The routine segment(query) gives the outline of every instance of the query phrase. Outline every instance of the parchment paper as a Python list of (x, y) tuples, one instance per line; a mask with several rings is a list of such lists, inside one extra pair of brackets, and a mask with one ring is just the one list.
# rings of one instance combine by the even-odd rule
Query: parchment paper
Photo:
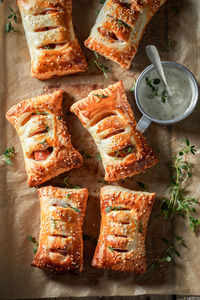
[[(152, 19), (144, 35), (135, 58), (129, 71), (123, 70), (118, 66), (101, 57), (101, 62), (112, 68), (108, 81), (96, 67), (89, 66), (89, 70), (85, 73), (42, 82), (30, 77), (30, 59), (27, 45), (21, 22), (16, 27), (19, 31), (6, 34), (4, 28), (10, 5), (17, 11), (15, 0), (4, 0), (0, 7), (0, 101), (1, 105), (0, 114), (0, 153), (4, 152), (7, 147), (15, 146), (17, 153), (12, 167), (0, 162), (0, 228), (1, 232), (0, 263), (0, 298), (19, 298), (79, 296), (93, 296), (97, 295), (106, 296), (152, 294), (200, 294), (200, 257), (199, 253), (200, 243), (199, 238), (187, 230), (182, 220), (178, 219), (172, 223), (165, 222), (160, 218), (155, 218), (159, 210), (159, 203), (166, 190), (172, 175), (169, 167), (172, 156), (182, 138), (188, 137), (199, 149), (199, 140), (200, 118), (199, 105), (191, 116), (184, 121), (171, 127), (160, 127), (153, 124), (145, 134), (149, 143), (158, 155), (159, 159), (159, 164), (142, 174), (120, 182), (117, 184), (133, 189), (140, 190), (137, 180), (147, 184), (150, 191), (155, 191), (157, 195), (149, 225), (146, 244), (147, 250), (147, 264), (153, 263), (156, 256), (161, 256), (164, 246), (161, 237), (167, 237), (172, 240), (175, 233), (182, 235), (189, 248), (181, 251), (182, 258), (176, 260), (176, 266), (171, 264), (151, 271), (149, 268), (146, 275), (124, 274), (94, 269), (90, 266), (99, 232), (100, 219), (99, 202), (99, 190), (103, 183), (97, 183), (103, 178), (104, 170), (96, 157), (97, 149), (92, 139), (74, 115), (66, 115), (66, 121), (74, 146), (80, 151), (84, 150), (93, 157), (85, 160), (82, 168), (73, 170), (54, 179), (49, 183), (60, 186), (64, 177), (68, 174), (70, 183), (88, 188), (90, 193), (84, 225), (84, 233), (90, 238), (84, 241), (84, 270), (80, 277), (71, 274), (59, 275), (32, 268), (30, 264), (34, 255), (31, 243), (27, 240), (27, 233), (38, 238), (40, 223), (40, 212), (36, 189), (28, 187), (26, 182), (27, 178), (20, 143), (16, 132), (5, 119), (5, 112), (13, 105), (24, 99), (35, 96), (53, 88), (62, 87), (66, 92), (64, 102), (66, 113), (73, 102), (86, 96), (92, 90), (98, 87), (104, 87), (121, 79), (124, 83), (129, 101), (132, 106), (137, 121), (141, 116), (135, 104), (134, 96), (128, 91), (138, 75), (149, 63), (145, 53), (145, 46), (151, 43), (157, 45), (163, 60), (173, 60), (183, 64), (190, 69), (200, 81), (200, 76), (198, 72), (200, 65), (198, 54), (200, 46), (200, 0), (169, 0)], [(81, 44), (88, 61), (91, 61), (92, 53), (83, 46), (83, 42), (88, 35), (96, 17), (95, 10), (100, 6), (98, 0), (73, 0), (73, 20), (76, 34)], [(191, 195), (199, 198), (200, 190), (199, 186), (200, 164), (199, 154), (194, 159), (195, 166), (193, 179), (190, 186)], [(161, 52), (169, 37), (171, 45), (170, 52)]]

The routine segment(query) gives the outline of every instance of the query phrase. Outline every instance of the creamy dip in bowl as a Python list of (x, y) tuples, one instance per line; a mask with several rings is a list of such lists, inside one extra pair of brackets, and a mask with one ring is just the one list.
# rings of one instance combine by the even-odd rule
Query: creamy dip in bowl
[(173, 62), (164, 62), (162, 64), (168, 85), (169, 85), (171, 92), (169, 97), (166, 91), (165, 87), (153, 65), (151, 65), (142, 72), (137, 80), (135, 88), (135, 97), (137, 105), (143, 115), (136, 128), (143, 133), (152, 121), (164, 125), (169, 125), (182, 120), (192, 113), (196, 106), (198, 101), (198, 86), (195, 78), (189, 70), (180, 64)]

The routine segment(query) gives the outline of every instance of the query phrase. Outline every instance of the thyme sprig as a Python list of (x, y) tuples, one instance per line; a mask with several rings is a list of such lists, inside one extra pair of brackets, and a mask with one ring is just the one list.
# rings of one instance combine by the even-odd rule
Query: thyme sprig
[(85, 150), (84, 150), (80, 152), (83, 158), (84, 159), (88, 159), (92, 158), (92, 156), (88, 154)]
[(76, 207), (73, 206), (69, 204), (62, 204), (61, 206), (65, 208), (70, 208), (74, 210), (74, 211), (78, 213), (79, 212), (81, 211)]
[(122, 206), (117, 206), (119, 207), (113, 206), (115, 207), (109, 206), (107, 206), (105, 210), (106, 213), (107, 211), (107, 213), (111, 211), (116, 211), (121, 210)]
[[(9, 19), (13, 19), (16, 24), (18, 23), (18, 18), (15, 11), (12, 9), (13, 8), (9, 6), (10, 13), (7, 18)], [(17, 31), (12, 24), (12, 22), (11, 21), (7, 21), (9, 22), (5, 24), (5, 32), (8, 33), (12, 31), (17, 32)]]
[(119, 27), (124, 27), (129, 29), (130, 27), (128, 24), (121, 20), (117, 19), (117, 23)]
[(197, 219), (194, 215), (196, 212), (195, 206), (198, 204), (198, 200), (192, 197), (188, 197), (186, 192), (186, 188), (188, 184), (188, 179), (192, 178), (192, 172), (193, 166), (190, 160), (190, 154), (195, 155), (196, 151), (195, 146), (191, 145), (188, 139), (184, 140), (184, 145), (181, 144), (179, 154), (175, 155), (174, 160), (173, 167), (175, 171), (175, 176), (173, 179), (172, 184), (170, 188), (170, 192), (169, 197), (164, 197), (161, 204), (161, 208), (162, 212), (166, 218), (173, 218), (175, 214), (187, 219), (190, 228), (194, 233), (200, 225), (200, 219)]
[(106, 79), (108, 79), (108, 75), (107, 74), (111, 69), (99, 62), (99, 57), (98, 53), (94, 51), (94, 55), (95, 57), (92, 62), (92, 64), (95, 64), (103, 73)]
[(142, 234), (143, 232), (143, 227), (141, 222), (137, 222), (134, 217), (133, 220), (135, 224), (137, 231)]
[(29, 241), (33, 243), (33, 250), (34, 254), (36, 254), (38, 246), (38, 242), (36, 241), (35, 237), (33, 237), (29, 234), (28, 233), (27, 237)]
[(74, 186), (68, 182), (69, 176), (66, 176), (63, 180), (63, 185), (68, 188), (76, 189), (80, 189), (81, 187), (76, 185)]
[(148, 190), (148, 185), (144, 184), (143, 182), (137, 181), (137, 183), (140, 187), (141, 188), (144, 190)]
[(12, 165), (12, 159), (15, 154), (16, 154), (15, 149), (14, 147), (10, 147), (12, 148), (7, 148), (4, 153), (4, 155), (2, 159), (2, 161), (3, 161), (9, 165)]
[(179, 257), (181, 256), (179, 251), (178, 251), (177, 247), (182, 246), (186, 248), (188, 248), (187, 247), (184, 242), (182, 237), (175, 235), (175, 238), (176, 242), (174, 243), (170, 242), (165, 238), (161, 238), (162, 241), (167, 245), (166, 248), (163, 253), (161, 257), (159, 258), (149, 266), (152, 270), (153, 269), (160, 266), (160, 267), (165, 263), (169, 263), (173, 261), (173, 259), (174, 255), (175, 255)]

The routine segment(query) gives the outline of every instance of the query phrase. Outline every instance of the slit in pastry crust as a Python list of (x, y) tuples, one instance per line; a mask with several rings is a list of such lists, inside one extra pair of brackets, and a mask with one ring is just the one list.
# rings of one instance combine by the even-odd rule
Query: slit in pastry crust
[[(148, 221), (154, 201), (155, 193), (150, 193), (134, 191), (116, 186), (106, 186), (101, 189), (101, 227), (98, 241), (92, 263), (92, 266), (101, 269), (110, 269), (117, 271), (141, 273), (142, 274), (146, 272), (146, 264), (145, 241)], [(128, 210), (117, 209), (120, 207), (127, 208)]]
[[(77, 115), (85, 128), (89, 131), (95, 141), (101, 156), (105, 171), (105, 181), (117, 181), (137, 174), (157, 163), (157, 158), (153, 151), (146, 143), (146, 141), (142, 134), (136, 130), (136, 122), (130, 106), (127, 100), (124, 88), (122, 82), (120, 81), (104, 89), (96, 90), (90, 93), (87, 98), (78, 101), (71, 106), (71, 111)], [(99, 98), (94, 95), (105, 95), (106, 97)]]

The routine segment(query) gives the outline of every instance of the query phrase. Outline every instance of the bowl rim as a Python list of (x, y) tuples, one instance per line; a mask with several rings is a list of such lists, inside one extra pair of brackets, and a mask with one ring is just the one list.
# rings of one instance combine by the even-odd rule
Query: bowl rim
[(152, 117), (146, 113), (143, 109), (140, 104), (138, 93), (139, 86), (143, 78), (149, 70), (154, 69), (153, 63), (147, 67), (142, 71), (137, 79), (134, 92), (135, 98), (136, 103), (141, 113), (148, 119), (154, 122), (159, 124), (168, 125), (176, 123), (184, 119), (190, 115), (193, 112), (197, 105), (199, 98), (199, 91), (198, 84), (196, 79), (190, 70), (181, 64), (171, 61), (161, 61), (162, 65), (169, 65), (179, 69), (184, 70), (184, 71), (191, 80), (193, 84), (194, 88), (194, 90), (190, 104), (186, 110), (182, 115), (177, 118), (169, 120), (159, 120)]

